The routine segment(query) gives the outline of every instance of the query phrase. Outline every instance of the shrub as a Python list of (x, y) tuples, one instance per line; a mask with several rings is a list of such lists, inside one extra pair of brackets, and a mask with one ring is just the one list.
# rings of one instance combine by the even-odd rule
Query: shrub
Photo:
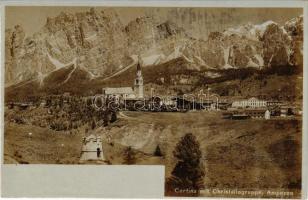
[(124, 160), (123, 164), (132, 165), (130, 164), (135, 164), (136, 160), (135, 155), (135, 153), (130, 146), (125, 149), (123, 154)]

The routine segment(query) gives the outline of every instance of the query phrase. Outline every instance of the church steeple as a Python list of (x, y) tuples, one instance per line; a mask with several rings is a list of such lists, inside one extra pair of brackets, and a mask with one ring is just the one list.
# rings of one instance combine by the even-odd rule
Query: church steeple
[(136, 76), (134, 86), (134, 90), (137, 98), (143, 98), (143, 79), (142, 75), (140, 62), (138, 60), (137, 69)]
[(137, 72), (140, 71), (141, 71), (141, 67), (139, 62), (138, 60), (137, 68)]

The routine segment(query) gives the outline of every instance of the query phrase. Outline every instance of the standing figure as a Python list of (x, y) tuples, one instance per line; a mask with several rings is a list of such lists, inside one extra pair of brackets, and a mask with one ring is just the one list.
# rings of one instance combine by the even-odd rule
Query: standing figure
[(97, 156), (99, 159), (101, 151), (100, 148), (97, 148)]

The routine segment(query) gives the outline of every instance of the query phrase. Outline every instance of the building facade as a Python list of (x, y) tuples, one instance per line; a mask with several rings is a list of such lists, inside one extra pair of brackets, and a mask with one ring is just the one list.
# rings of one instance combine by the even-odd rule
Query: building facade
[(280, 106), (283, 105), (283, 102), (276, 100), (269, 100), (271, 101), (267, 101), (267, 106), (270, 107)]
[(81, 155), (80, 161), (92, 160), (105, 160), (102, 145), (102, 140), (100, 136), (94, 135), (92, 134), (88, 136), (83, 138), (83, 143)]
[(265, 108), (267, 105), (267, 101), (263, 100), (260, 100), (254, 97), (251, 98), (246, 100), (238, 100), (233, 102), (232, 105), (233, 108)]
[(135, 98), (135, 93), (132, 88), (133, 87), (125, 87), (111, 88), (107, 87), (109, 88), (104, 88), (103, 90), (103, 94), (109, 97), (124, 98), (124, 97), (129, 98)]

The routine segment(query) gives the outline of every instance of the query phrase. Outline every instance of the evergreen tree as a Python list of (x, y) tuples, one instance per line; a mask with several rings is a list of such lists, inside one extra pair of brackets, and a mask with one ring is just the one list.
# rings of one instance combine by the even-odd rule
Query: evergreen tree
[(104, 126), (108, 126), (108, 125), (110, 121), (110, 113), (107, 111), (104, 112), (103, 120), (103, 124)]
[(93, 102), (91, 98), (87, 98), (86, 103), (87, 107), (89, 107), (93, 105)]
[(111, 117), (110, 122), (112, 123), (116, 121), (117, 120), (117, 116), (115, 111), (112, 111), (111, 113)]
[(93, 119), (91, 126), (91, 127), (93, 131), (96, 127), (96, 124), (94, 120)]
[(49, 97), (46, 101), (46, 107), (48, 107), (48, 108), (52, 105), (52, 101)]
[[(199, 142), (196, 141), (196, 137), (193, 134), (189, 133), (182, 137), (180, 141), (176, 146), (173, 152), (174, 157), (177, 158), (178, 161), (176, 165), (171, 174), (172, 176), (167, 180), (166, 184), (166, 188), (167, 192), (173, 193), (176, 188), (185, 190), (186, 189), (192, 189), (196, 191), (195, 193), (187, 193), (186, 195), (193, 196), (198, 196), (200, 189), (204, 188), (203, 180), (205, 175), (203, 166), (201, 161), (202, 155), (200, 148)], [(185, 195), (185, 193), (181, 194)]]
[(155, 150), (154, 155), (155, 156), (161, 157), (162, 155), (161, 150), (158, 144)]
[(63, 108), (64, 102), (63, 96), (61, 95), (59, 99), (59, 107), (62, 108)]

